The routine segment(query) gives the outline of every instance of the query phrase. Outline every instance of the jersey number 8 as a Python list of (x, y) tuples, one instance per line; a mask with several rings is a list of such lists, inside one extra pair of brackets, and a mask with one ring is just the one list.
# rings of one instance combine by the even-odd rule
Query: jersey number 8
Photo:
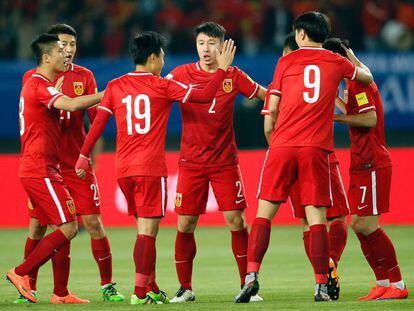
[[(320, 70), (318, 66), (314, 65), (308, 65), (305, 67), (304, 74), (304, 86), (309, 89), (313, 89), (313, 95), (311, 98), (310, 93), (312, 92), (305, 91), (307, 92), (303, 92), (303, 98), (307, 103), (312, 104), (318, 101), (320, 92)], [(311, 73), (312, 72), (313, 80), (311, 83)]]
[[(127, 115), (126, 113), (127, 131), (128, 135), (133, 135), (133, 124), (136, 133), (140, 134), (144, 134), (148, 133), (150, 129), (151, 118), (150, 109), (151, 111), (150, 101), (149, 97), (145, 94), (138, 94), (135, 98), (134, 102), (132, 104), (132, 95), (129, 95), (122, 99), (122, 103), (126, 105), (126, 109)], [(133, 116), (138, 120), (144, 120), (144, 124), (140, 123), (133, 123)], [(143, 112), (141, 108), (141, 107), (143, 107)]]

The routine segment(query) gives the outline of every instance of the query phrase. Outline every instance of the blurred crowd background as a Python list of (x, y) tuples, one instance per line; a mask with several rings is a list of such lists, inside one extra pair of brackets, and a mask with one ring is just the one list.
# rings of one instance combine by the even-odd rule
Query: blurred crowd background
[(291, 23), (294, 17), (306, 11), (317, 10), (324, 12), (331, 18), (333, 33), (350, 40), (354, 49), (361, 51), (376, 51), (380, 50), (407, 51), (414, 49), (414, 0), (297, 0), (131, 0), (85, 0), (67, 1), (45, 0), (0, 0), (0, 57), (4, 59), (25, 59), (31, 56), (28, 46), (37, 33), (44, 32), (51, 25), (58, 22), (65, 22), (74, 26), (79, 33), (78, 48), (80, 57), (119, 57), (127, 54), (128, 42), (132, 35), (144, 30), (153, 30), (163, 33), (170, 40), (169, 53), (174, 54), (193, 53), (193, 27), (206, 20), (214, 20), (226, 27), (229, 36), (236, 40), (240, 52), (247, 55), (255, 55), (279, 50), (285, 34), (289, 32)]

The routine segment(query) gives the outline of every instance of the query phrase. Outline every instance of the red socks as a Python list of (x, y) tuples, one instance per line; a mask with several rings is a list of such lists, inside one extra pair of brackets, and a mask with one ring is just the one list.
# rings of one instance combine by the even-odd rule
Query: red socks
[(154, 255), (156, 254), (155, 249), (155, 237), (150, 236), (146, 235), (138, 234), (137, 237), (134, 250), (135, 274), (135, 288), (134, 292), (138, 298), (143, 299), (146, 295), (148, 282), (151, 274), (153, 270), (155, 259)]
[(376, 277), (377, 281), (381, 280), (385, 280), (388, 279), (387, 273), (382, 269), (381, 264), (381, 263), (377, 261), (372, 250), (370, 245), (366, 237), (361, 233), (356, 233), (357, 236), (360, 242), (361, 248), (364, 255), (372, 270), (373, 270)]
[(196, 253), (196, 244), (194, 236), (194, 232), (190, 233), (185, 233), (178, 231), (177, 232), (175, 244), (175, 261), (176, 269), (179, 281), (181, 286), (186, 289), (192, 289), (191, 285), (192, 275), (193, 261), (195, 257)]
[(310, 262), (311, 262), (311, 256), (310, 249), (309, 244), (310, 246), (310, 231), (304, 231), (303, 234), (303, 241), (306, 254)]
[(45, 237), (39, 242), (37, 246), (30, 254), (22, 264), (15, 268), (15, 272), (20, 276), (27, 275), (35, 269), (37, 269), (53, 256), (54, 252), (55, 253), (69, 241), (63, 233), (63, 232), (58, 229), (51, 233)]
[(400, 269), (398, 264), (395, 250), (392, 242), (385, 232), (382, 228), (378, 228), (377, 230), (365, 237), (370, 245), (374, 256), (377, 261), (381, 263), (382, 268), (387, 274), (389, 281), (392, 283), (398, 282), (402, 280)]
[(67, 296), (69, 293), (67, 288), (69, 276), (70, 268), (70, 241), (60, 248), (57, 253), (52, 256), (52, 262), (54, 282), (54, 289), (53, 293), (60, 297)]
[(254, 221), (251, 230), (248, 242), (248, 251), (247, 262), (248, 260), (247, 269), (247, 273), (254, 272), (259, 272), (262, 261), (265, 254), (268, 248), (270, 240), (271, 226), (271, 221), (265, 218), (260, 218), (256, 217)]
[(159, 289), (157, 284), (156, 281), (156, 248), (154, 247), (153, 253), (154, 261), (151, 273), (149, 277), (148, 283), (147, 286), (147, 293), (148, 291), (152, 291), (155, 293), (159, 293)]
[[(41, 240), (35, 240), (28, 237), (26, 241), (24, 252), (24, 257), (25, 261), (26, 259), (29, 255), (36, 247), (40, 241)], [(38, 268), (36, 268), (31, 271), (29, 275), (30, 279), (30, 285), (32, 290), (37, 290), (36, 286), (38, 273)]]
[(315, 283), (320, 284), (327, 284), (327, 274), (329, 270), (329, 242), (328, 233), (326, 229), (326, 225), (322, 224), (316, 225), (310, 226), (310, 235), (309, 248), (311, 256), (311, 262), (314, 270), (315, 276)]
[(336, 266), (337, 266), (344, 249), (346, 245), (347, 240), (348, 232), (347, 226), (345, 222), (340, 220), (338, 220), (331, 223), (329, 231), (329, 256), (334, 262)]
[(108, 238), (106, 236), (101, 239), (91, 239), (91, 247), (94, 258), (98, 266), (100, 274), (101, 280), (101, 285), (105, 285), (112, 282), (112, 258), (110, 246)]
[(237, 263), (239, 274), (241, 282), (241, 285), (243, 285), (247, 267), (247, 255), (248, 241), (249, 235), (246, 227), (244, 229), (236, 231), (231, 231), (231, 235), (232, 251)]

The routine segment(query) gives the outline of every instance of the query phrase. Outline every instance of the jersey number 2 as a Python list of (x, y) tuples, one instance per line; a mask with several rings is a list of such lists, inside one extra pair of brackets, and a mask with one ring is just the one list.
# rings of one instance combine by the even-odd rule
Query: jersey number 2
[[(150, 100), (147, 94), (140, 94), (135, 97), (134, 102), (132, 102), (132, 95), (129, 95), (122, 99), (122, 103), (126, 105), (126, 112), (127, 131), (128, 135), (133, 135), (133, 126), (137, 134), (144, 134), (148, 133), (150, 129), (151, 115), (151, 111)], [(143, 120), (143, 126), (139, 123), (133, 123), (133, 116), (139, 120)]]
[[(303, 97), (304, 101), (310, 104), (312, 104), (318, 101), (320, 92), (320, 70), (318, 66), (314, 65), (308, 65), (305, 67), (304, 74), (304, 86), (309, 89), (313, 89), (312, 94), (313, 92), (313, 96), (311, 96), (309, 91), (303, 92)], [(312, 82), (311, 79), (311, 74), (313, 77)]]

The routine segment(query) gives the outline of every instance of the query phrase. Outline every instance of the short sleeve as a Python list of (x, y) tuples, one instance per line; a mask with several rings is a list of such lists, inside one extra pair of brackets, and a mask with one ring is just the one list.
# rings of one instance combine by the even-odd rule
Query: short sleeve
[(259, 85), (249, 77), (246, 73), (241, 70), (237, 70), (238, 82), (238, 86), (240, 93), (241, 93), (248, 98), (251, 99), (256, 96), (257, 93), (259, 88)]
[(179, 67), (177, 67), (173, 69), (170, 73), (165, 76), (165, 80), (166, 79), (170, 80), (173, 79), (177, 81), (181, 80), (180, 79), (180, 72)]
[(271, 88), (272, 84), (269, 84), (268, 89), (266, 93), (265, 101), (263, 107), (261, 111), (261, 115), (269, 115), (269, 109), (268, 105), (270, 96), (270, 92), (269, 91)]
[(112, 93), (111, 88), (112, 90), (112, 85), (113, 84), (109, 83), (108, 84), (103, 97), (100, 103), (97, 108), (97, 109), (101, 109), (111, 114), (113, 114), (113, 108)]
[(268, 90), (269, 96), (272, 95), (282, 96), (282, 81), (284, 70), (284, 63), (286, 63), (281, 60), (284, 58), (280, 58), (277, 64), (274, 74), (272, 82), (270, 86), (271, 86)]
[(350, 62), (347, 58), (340, 56), (341, 58), (341, 64), (340, 64), (342, 75), (343, 77), (348, 79), (353, 80), (355, 79), (357, 73), (357, 69), (355, 65)]
[(44, 105), (49, 109), (52, 109), (54, 104), (58, 98), (59, 98), (65, 95), (63, 94), (56, 89), (52, 84), (48, 83), (39, 83), (35, 90), (36, 94), (36, 98)]
[(186, 103), (191, 93), (192, 89), (191, 87), (184, 84), (173, 79), (165, 79), (166, 83), (166, 94), (169, 99), (180, 102), (185, 103)]
[(97, 86), (95, 78), (92, 72), (90, 71), (88, 71), (86, 86), (86, 91), (85, 95), (88, 95), (97, 93)]
[(369, 86), (369, 85), (357, 89), (353, 95), (357, 108), (357, 112), (360, 113), (366, 113), (370, 111), (374, 111), (376, 110), (375, 105), (375, 98), (372, 90)]

